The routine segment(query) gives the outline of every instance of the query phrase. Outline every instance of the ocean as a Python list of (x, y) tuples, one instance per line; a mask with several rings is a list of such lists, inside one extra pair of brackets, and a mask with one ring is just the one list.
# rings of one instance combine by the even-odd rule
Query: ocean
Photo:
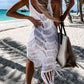
[[(6, 13), (7, 9), (0, 9), (0, 21), (13, 20), (17, 18), (15, 18), (6, 16)], [(30, 14), (29, 11), (25, 12), (21, 12), (21, 10), (16, 11), (22, 14), (29, 15)], [(71, 13), (69, 14), (77, 14), (75, 13), (69, 12)]]
[[(0, 9), (0, 21), (13, 20), (17, 18), (15, 18), (6, 16), (6, 13), (7, 9)], [(21, 12), (21, 10), (16, 11), (22, 14), (29, 15), (29, 11), (25, 12)]]

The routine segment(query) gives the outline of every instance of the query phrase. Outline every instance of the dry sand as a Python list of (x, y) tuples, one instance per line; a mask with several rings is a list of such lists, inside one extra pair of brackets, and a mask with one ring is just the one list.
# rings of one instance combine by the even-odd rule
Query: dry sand
[[(25, 76), (25, 72), (26, 58), (27, 60), (26, 53), (26, 48), (28, 37), (29, 32), (31, 29), (31, 27), (32, 23), (30, 21), (26, 20), (14, 20), (10, 21), (4, 21), (0, 22), (0, 84), (26, 84), (25, 79), (26, 81)], [(67, 25), (65, 25), (67, 33), (70, 38), (72, 45), (72, 47), (77, 59), (77, 62), (81, 64), (81, 66), (84, 66), (84, 24), (79, 23), (75, 22), (72, 24), (68, 23), (67, 18), (65, 24)], [(69, 69), (65, 71), (63, 71), (64, 75), (62, 76), (67, 80), (64, 80), (58, 77), (55, 77), (55, 84), (84, 84), (84, 69), (83, 69), (79, 67), (80, 68)], [(42, 80), (40, 76), (40, 69), (35, 69), (35, 72), (33, 77), (32, 84), (42, 84)]]

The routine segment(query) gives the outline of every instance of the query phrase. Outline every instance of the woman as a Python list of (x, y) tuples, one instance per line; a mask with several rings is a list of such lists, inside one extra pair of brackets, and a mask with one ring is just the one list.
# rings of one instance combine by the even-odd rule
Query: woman
[[(65, 19), (67, 14), (68, 14), (70, 9), (71, 9), (74, 4), (74, 0), (69, 0), (69, 3), (67, 8), (64, 13), (60, 15), (60, 0), (18, 0), (13, 6), (9, 8), (6, 14), (8, 16), (17, 18), (22, 19), (27, 19), (31, 21), (34, 25), (33, 25), (30, 33), (28, 38), (27, 55), (28, 59), (27, 57), (26, 68), (26, 78), (27, 84), (31, 84), (32, 77), (34, 72), (34, 66), (36, 67), (40, 67), (40, 66), (42, 67), (41, 76), (44, 82), (44, 84), (54, 84), (54, 77), (55, 69), (58, 69), (54, 66), (56, 66), (56, 59), (55, 61), (58, 51), (58, 38), (56, 26), (58, 26), (60, 23), (60, 17), (63, 22), (64, 20)], [(30, 16), (20, 14), (16, 12), (18, 9), (26, 5), (27, 7), (30, 11)]]

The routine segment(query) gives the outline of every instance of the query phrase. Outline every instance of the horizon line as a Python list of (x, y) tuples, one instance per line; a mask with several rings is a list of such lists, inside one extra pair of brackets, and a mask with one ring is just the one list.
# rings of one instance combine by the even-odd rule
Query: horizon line
[[(29, 9), (24, 9), (26, 8), (22, 9), (17, 9), (20, 10), (25, 10), (23, 9), (27, 10)], [(7, 9), (0, 9), (1, 10), (9, 10)]]

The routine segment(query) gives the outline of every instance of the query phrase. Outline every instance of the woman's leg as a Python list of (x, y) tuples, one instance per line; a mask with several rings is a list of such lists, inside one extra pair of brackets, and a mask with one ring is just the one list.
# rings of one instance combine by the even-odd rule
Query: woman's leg
[(46, 84), (44, 81), (43, 84)]
[(26, 67), (26, 80), (27, 84), (31, 84), (32, 77), (34, 72), (34, 66), (33, 62), (32, 62), (28, 59), (27, 58)]

